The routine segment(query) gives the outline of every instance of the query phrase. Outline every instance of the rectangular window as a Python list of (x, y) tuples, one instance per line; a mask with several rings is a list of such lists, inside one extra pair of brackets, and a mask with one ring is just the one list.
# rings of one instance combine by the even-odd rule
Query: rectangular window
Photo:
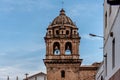
[(44, 76), (44, 80), (46, 80), (46, 76)]
[(105, 14), (105, 30), (107, 27), (107, 11)]
[(61, 77), (64, 78), (65, 78), (65, 71), (63, 69), (61, 72)]
[(116, 67), (115, 66), (115, 37), (112, 42), (112, 68)]
[(112, 10), (112, 6), (110, 4), (109, 6), (109, 17), (111, 14)]
[(35, 76), (35, 80), (37, 80), (37, 76)]
[(105, 74), (107, 77), (107, 54), (106, 52), (105, 59)]

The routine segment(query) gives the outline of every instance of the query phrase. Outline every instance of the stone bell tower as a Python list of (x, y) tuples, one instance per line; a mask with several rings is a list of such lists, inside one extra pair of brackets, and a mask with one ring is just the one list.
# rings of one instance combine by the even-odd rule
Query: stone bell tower
[(44, 37), (46, 45), (46, 58), (44, 60), (45, 66), (46, 64), (47, 74), (47, 80), (79, 80), (79, 68), (81, 64), (82, 60), (83, 59), (79, 59), (79, 51), (80, 37), (78, 32), (78, 28), (76, 26), (68, 16), (66, 16), (65, 12), (62, 8), (59, 15), (60, 16), (57, 16), (49, 26), (48, 25), (46, 36)]

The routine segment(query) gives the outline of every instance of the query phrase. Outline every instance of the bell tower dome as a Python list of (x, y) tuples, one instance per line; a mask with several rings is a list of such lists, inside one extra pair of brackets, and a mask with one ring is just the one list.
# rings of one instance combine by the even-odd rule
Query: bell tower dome
[(48, 27), (47, 30), (46, 36), (44, 37), (46, 45), (46, 58), (44, 60), (45, 66), (46, 64), (47, 72), (47, 80), (78, 80), (79, 74), (78, 75), (79, 71), (79, 68), (81, 64), (82, 60), (82, 59), (79, 58), (79, 51), (80, 37), (78, 32), (78, 28), (77, 27), (67, 15), (66, 17), (65, 11), (66, 10), (62, 9), (61, 8), (59, 16), (56, 17)]

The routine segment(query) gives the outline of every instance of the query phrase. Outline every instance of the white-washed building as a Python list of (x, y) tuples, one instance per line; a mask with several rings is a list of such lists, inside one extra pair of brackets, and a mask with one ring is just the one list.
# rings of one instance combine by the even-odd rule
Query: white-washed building
[[(99, 74), (101, 70), (98, 70), (98, 73), (96, 75), (96, 80), (101, 80), (97, 78), (100, 76), (104, 77), (103, 78), (103, 80), (120, 80), (120, 5), (117, 5), (120, 0), (109, 0), (104, 0), (104, 51), (103, 49), (104, 55), (104, 62), (101, 68), (103, 69), (103, 73), (101, 74)], [(110, 3), (108, 5), (107, 1)], [(118, 1), (116, 4), (115, 1)], [(111, 4), (113, 5), (110, 5)]]
[(22, 80), (47, 80), (46, 75), (45, 73), (41, 72), (36, 74), (35, 74), (28, 77)]
[(103, 63), (105, 62), (101, 62), (101, 64), (98, 70), (97, 69), (97, 73), (95, 79), (96, 80), (103, 80), (104, 76), (104, 67)]

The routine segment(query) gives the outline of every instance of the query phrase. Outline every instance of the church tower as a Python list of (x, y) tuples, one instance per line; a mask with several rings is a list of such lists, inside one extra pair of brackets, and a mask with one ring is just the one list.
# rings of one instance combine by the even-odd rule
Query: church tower
[(68, 16), (66, 16), (64, 9), (61, 9), (60, 12), (59, 16), (57, 16), (49, 26), (48, 25), (46, 36), (44, 37), (46, 45), (46, 58), (44, 60), (45, 66), (46, 64), (47, 74), (47, 80), (79, 80), (79, 69), (82, 61), (83, 60), (79, 58), (79, 51), (80, 37), (78, 32), (78, 28), (76, 26)]

